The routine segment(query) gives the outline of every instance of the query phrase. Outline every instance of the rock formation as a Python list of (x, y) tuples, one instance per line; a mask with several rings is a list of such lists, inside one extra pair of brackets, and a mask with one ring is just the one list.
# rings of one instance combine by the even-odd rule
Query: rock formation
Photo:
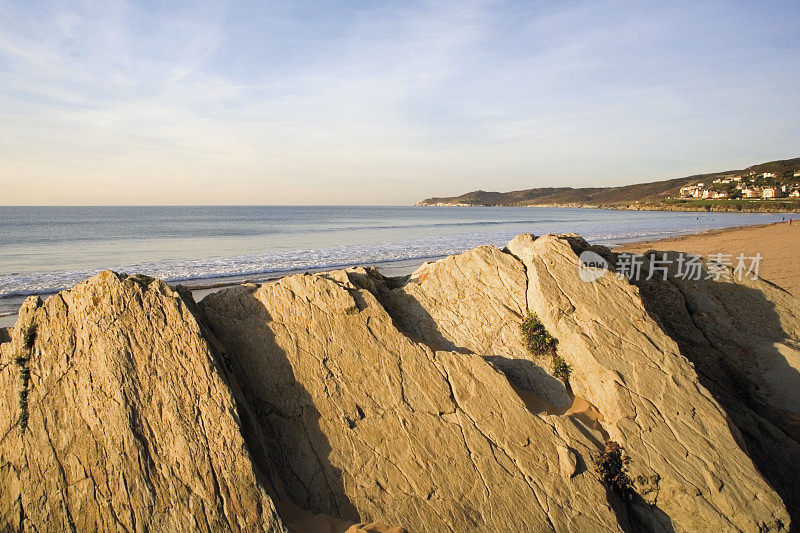
[[(0, 357), (0, 489), (0, 530), (71, 531), (113, 530), (136, 531), (284, 531), (270, 497), (259, 482), (242, 436), (235, 401), (193, 314), (180, 295), (161, 282), (121, 276), (106, 272), (42, 302), (32, 296), (22, 306), (12, 342), (1, 345)], [(23, 403), (26, 407), (27, 428), (20, 421)], [(30, 323), (36, 330), (25, 337)]]
[[(236, 353), (234, 369), (266, 433), (272, 437), (282, 479), (294, 501), (313, 510), (347, 518), (399, 523), (413, 531), (475, 531), (499, 528), (514, 531), (616, 530), (618, 521), (601, 486), (582, 464), (570, 463), (571, 454), (588, 459), (593, 443), (565, 419), (548, 420), (530, 413), (503, 375), (479, 355), (431, 350), (400, 333), (374, 295), (351, 282), (349, 272), (341, 271), (329, 274), (297, 275), (260, 287), (248, 286), (222, 291), (203, 301), (206, 318), (230, 354)], [(357, 268), (351, 273), (362, 278), (367, 272)]]
[[(761, 280), (685, 281), (674, 275), (633, 284), (608, 272), (592, 283), (579, 279), (579, 253), (590, 248), (613, 264), (617, 257), (607, 249), (590, 246), (577, 235), (519, 236), (503, 251), (487, 246), (424, 265), (408, 278), (386, 278), (373, 269), (358, 268), (286, 278), (264, 285), (245, 284), (209, 295), (197, 307), (189, 296), (160, 282), (105, 273), (44, 302), (26, 301), (16, 326), (0, 349), (0, 529), (198, 530), (383, 531), (453, 531), (785, 531), (799, 510), (795, 479), (800, 475), (800, 308), (795, 298)], [(559, 341), (558, 352), (573, 369), (567, 386), (553, 377), (549, 358), (529, 353), (518, 328), (530, 310)], [(635, 492), (618, 495), (600, 482), (593, 465), (609, 438), (623, 445)]]
[[(700, 382), (725, 409), (734, 427), (733, 434), (767, 480), (782, 496), (795, 523), (800, 522), (800, 492), (797, 481), (800, 476), (800, 332), (800, 310), (795, 297), (763, 280), (737, 276), (729, 270), (723, 270), (720, 280), (707, 279), (709, 261), (703, 261), (702, 279), (694, 280), (677, 275), (678, 254), (671, 253), (666, 256), (671, 267), (667, 280), (652, 280), (639, 283), (640, 293), (651, 315), (657, 318), (665, 331), (676, 341), (681, 351), (695, 366)], [(663, 252), (651, 252), (650, 257), (663, 261)]]
[(590, 248), (579, 236), (546, 236), (536, 239), (529, 235), (520, 235), (510, 242), (507, 248), (524, 262), (528, 277), (528, 303), (559, 342), (559, 350), (574, 370), (571, 382), (574, 391), (598, 407), (604, 418), (604, 427), (613, 439), (623, 444), (632, 459), (630, 469), (645, 503), (658, 507), (660, 512), (653, 515), (664, 529), (691, 530), (780, 528), (789, 521), (780, 499), (759, 473), (751, 460), (736, 442), (724, 410), (708, 391), (699, 385), (695, 369), (647, 310), (636, 286), (610, 273), (591, 283), (580, 280), (578, 252)]

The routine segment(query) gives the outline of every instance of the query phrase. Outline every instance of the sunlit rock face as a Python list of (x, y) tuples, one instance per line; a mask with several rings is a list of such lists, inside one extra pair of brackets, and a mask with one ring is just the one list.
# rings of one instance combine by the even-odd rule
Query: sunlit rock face
[[(636, 286), (610, 272), (594, 282), (581, 281), (579, 273), (579, 253), (591, 247), (577, 235), (533, 237), (521, 234), (509, 243), (508, 250), (525, 263), (528, 279), (528, 303), (553, 335), (559, 339), (559, 351), (573, 367), (571, 381), (574, 392), (596, 406), (603, 415), (603, 426), (611, 438), (623, 444), (631, 459), (629, 466), (639, 494), (656, 511), (653, 515), (664, 529), (688, 530), (734, 529), (756, 531), (763, 525), (778, 530), (789, 522), (782, 500), (763, 478), (736, 439), (727, 414), (710, 392), (699, 383), (695, 367), (681, 352), (677, 344), (665, 331), (660, 317), (654, 316)], [(600, 254), (608, 256), (608, 250), (596, 249)]]
[[(327, 513), (383, 519), (415, 529), (432, 524), (445, 530), (489, 528), (488, 517), (521, 527), (572, 527), (586, 519), (585, 527), (630, 527), (657, 530), (732, 527), (743, 530), (781, 529), (790, 521), (783, 504), (737, 442), (725, 411), (698, 381), (696, 371), (645, 305), (636, 286), (610, 275), (590, 284), (579, 279), (577, 251), (588, 245), (576, 236), (546, 236), (538, 239), (523, 235), (511, 242), (505, 252), (486, 246), (424, 266), (407, 279), (387, 279), (369, 268), (292, 277), (271, 285), (244, 287), (215, 294), (203, 302), (207, 318), (239, 365), (238, 371), (280, 458), (282, 475), (294, 498)], [(591, 466), (606, 437), (621, 442), (631, 458), (629, 466), (638, 492), (632, 502), (616, 502), (597, 481)], [(573, 368), (570, 391), (551, 376), (548, 360), (529, 355), (520, 341), (518, 325), (528, 310), (535, 311), (560, 343), (559, 352)], [(536, 444), (536, 458), (526, 456), (528, 439)]]
[[(234, 399), (196, 320), (181, 296), (160, 281), (138, 280), (104, 272), (42, 303), (33, 297), (23, 305), (11, 342), (1, 345), (0, 358), (0, 388), (3, 392), (0, 414), (0, 530), (58, 531), (284, 531), (270, 498), (258, 482), (241, 433)], [(24, 387), (20, 372), (28, 367), (27, 400), (27, 428), (20, 424), (19, 391)], [(28, 349), (23, 335), (30, 324), (35, 324), (35, 337)]]
[[(195, 305), (191, 297), (156, 280), (104, 273), (43, 302), (29, 298), (0, 350), (0, 530), (249, 531), (452, 531), (787, 531), (797, 496), (790, 481), (798, 478), (796, 377), (800, 309), (796, 299), (760, 280), (728, 281), (643, 280), (633, 283), (608, 271), (587, 282), (581, 276), (579, 253), (590, 249), (614, 266), (616, 255), (572, 235), (519, 235), (503, 250), (485, 246), (426, 265), (407, 278), (386, 278), (374, 269), (356, 268), (312, 275), (296, 275), (263, 285), (246, 284), (216, 292)], [(557, 352), (572, 369), (567, 383), (555, 378), (550, 355), (530, 354), (523, 341), (519, 324), (532, 312), (558, 342)], [(608, 439), (621, 444), (634, 490), (622, 497), (601, 483), (594, 466)]]

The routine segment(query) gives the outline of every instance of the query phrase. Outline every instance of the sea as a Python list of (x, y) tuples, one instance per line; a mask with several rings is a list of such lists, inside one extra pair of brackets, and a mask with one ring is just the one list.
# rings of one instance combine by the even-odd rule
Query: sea
[(27, 295), (47, 295), (69, 287), (106, 268), (131, 274), (142, 273), (198, 289), (243, 280), (259, 281), (295, 272), (326, 270), (354, 265), (377, 265), (391, 271), (392, 264), (417, 264), (486, 244), (502, 247), (518, 233), (574, 232), (595, 243), (613, 244), (727, 227), (775, 222), (784, 218), (780, 214), (632, 211), (568, 208), (304, 206), (157, 206), (149, 207), (0, 207), (0, 317), (13, 315)]

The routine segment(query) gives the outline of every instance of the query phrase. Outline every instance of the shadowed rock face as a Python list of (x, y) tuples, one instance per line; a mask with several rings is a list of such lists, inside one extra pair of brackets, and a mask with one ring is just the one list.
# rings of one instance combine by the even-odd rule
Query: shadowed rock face
[[(731, 432), (726, 413), (710, 393), (699, 384), (695, 369), (648, 311), (636, 286), (609, 274), (592, 283), (583, 282), (579, 277), (579, 260), (576, 252), (590, 247), (577, 236), (546, 236), (536, 239), (528, 235), (519, 235), (509, 244), (508, 249), (525, 263), (528, 276), (528, 302), (551, 333), (559, 339), (559, 351), (573, 368), (572, 386), (575, 392), (596, 405), (603, 414), (605, 428), (613, 439), (621, 442), (632, 459), (629, 467), (645, 504), (658, 505), (676, 530), (706, 530), (721, 529), (757, 530), (763, 526), (776, 529), (789, 522), (781, 500), (759, 473), (751, 460), (740, 448)], [(641, 505), (633, 510), (639, 515), (643, 510)]]
[[(589, 284), (579, 278), (578, 253), (590, 247), (579, 236), (517, 236), (504, 252), (487, 246), (423, 266), (409, 278), (389, 279), (363, 268), (285, 278), (273, 284), (240, 286), (210, 295), (197, 308), (165, 285), (105, 273), (45, 302), (27, 301), (9, 341), (0, 350), (0, 529), (75, 530), (283, 530), (273, 502), (291, 531), (342, 530), (355, 522), (399, 524), (413, 531), (780, 531), (788, 529), (798, 471), (796, 390), (800, 325), (798, 301), (764, 282), (683, 284), (677, 280), (632, 284), (608, 274)], [(569, 389), (551, 375), (549, 358), (531, 356), (522, 344), (518, 325), (529, 310), (537, 313), (573, 370)], [(599, 483), (592, 464), (608, 437), (622, 443), (637, 494), (623, 501)], [(19, 426), (21, 367), (29, 367), (27, 430)], [(39, 327), (27, 362), (14, 362), (25, 346), (25, 326), (32, 321)], [(612, 262), (616, 259), (608, 249), (592, 248)], [(387, 530), (375, 523), (352, 531)]]
[[(589, 246), (577, 236), (520, 236), (509, 244), (508, 254), (487, 246), (422, 267), (404, 283), (385, 279), (375, 271), (362, 269), (287, 278), (275, 284), (224, 291), (203, 301), (208, 321), (237, 360), (239, 378), (247, 383), (249, 401), (259, 406), (260, 419), (281, 458), (281, 475), (295, 501), (327, 513), (402, 523), (411, 529), (478, 530), (508, 523), (510, 528), (573, 529), (584, 520), (583, 527), (660, 531), (710, 529), (753, 531), (785, 529), (790, 521), (783, 503), (736, 441), (724, 409), (698, 381), (696, 371), (645, 305), (636, 286), (609, 276), (591, 284), (579, 280), (576, 248)], [(539, 396), (550, 404), (565, 407), (573, 396), (548, 373), (549, 364), (525, 353), (517, 325), (530, 308), (560, 341), (560, 352), (573, 367), (572, 389), (582, 399), (561, 417), (527, 411), (518, 394)], [(627, 505), (609, 497), (590, 471), (570, 465), (590, 465), (607, 435), (625, 445), (638, 494)], [(537, 447), (534, 457), (527, 456), (526, 438)]]
[[(133, 531), (283, 531), (269, 495), (259, 485), (240, 431), (234, 400), (196, 321), (179, 295), (160, 281), (146, 283), (105, 272), (42, 303), (31, 297), (23, 306), (11, 341), (0, 350), (0, 530), (71, 531), (116, 530)], [(27, 429), (21, 428), (18, 393), (24, 386), (20, 375), (22, 366), (29, 368)], [(24, 330), (30, 322), (37, 326), (32, 349), (24, 347)], [(19, 364), (14, 360), (27, 353), (29, 361)]]
[(412, 531), (484, 531), (499, 528), (514, 531), (618, 530), (618, 519), (606, 501), (605, 491), (590, 474), (576, 475), (576, 456), (587, 457), (594, 445), (569, 420), (532, 415), (500, 372), (478, 355), (433, 350), (410, 340), (395, 327), (390, 316), (372, 293), (352, 283), (349, 276), (368, 276), (365, 270), (287, 277), (274, 284), (221, 291), (202, 301), (208, 321), (235, 360), (234, 368), (272, 441), (283, 481), (296, 504), (347, 518), (400, 523)]
[[(677, 274), (677, 253), (668, 253), (670, 267), (668, 279), (639, 282), (640, 293), (650, 313), (659, 319), (664, 329), (677, 343), (681, 351), (695, 366), (700, 382), (724, 408), (734, 427), (734, 435), (769, 483), (778, 491), (789, 509), (794, 524), (800, 522), (800, 427), (800, 321), (797, 298), (761, 279), (738, 278), (730, 273), (718, 281), (685, 279)], [(663, 252), (657, 252), (657, 260), (663, 260)], [(704, 260), (703, 279), (707, 273)]]

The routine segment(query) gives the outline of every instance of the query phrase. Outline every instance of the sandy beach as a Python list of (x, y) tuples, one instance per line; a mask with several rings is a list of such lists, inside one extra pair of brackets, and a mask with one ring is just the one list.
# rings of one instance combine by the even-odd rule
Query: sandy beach
[(734, 258), (741, 253), (750, 258), (761, 253), (759, 276), (781, 287), (796, 296), (800, 296), (800, 221), (795, 221), (791, 226), (788, 222), (726, 229), (652, 241), (643, 241), (622, 245), (614, 250), (635, 253), (642, 253), (648, 250), (665, 250), (697, 254), (705, 256), (718, 253), (729, 254)]

